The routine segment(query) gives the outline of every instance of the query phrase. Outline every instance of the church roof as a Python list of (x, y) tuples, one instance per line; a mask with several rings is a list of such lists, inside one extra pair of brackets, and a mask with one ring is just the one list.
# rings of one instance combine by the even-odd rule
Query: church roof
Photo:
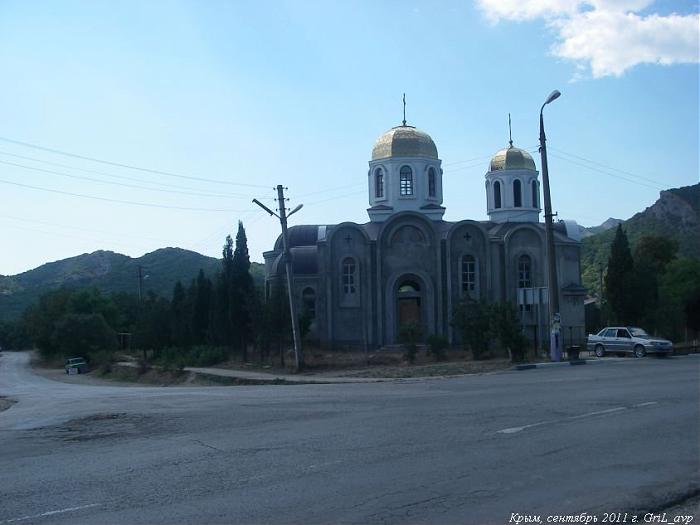
[[(290, 252), (292, 265), (292, 270), (295, 275), (313, 275), (318, 274), (318, 248), (315, 246), (301, 246), (290, 248)], [(282, 276), (285, 274), (284, 259), (284, 255), (281, 251), (273, 261), (270, 273), (270, 275), (277, 275)]]
[(431, 137), (426, 133), (412, 126), (402, 125), (393, 128), (386, 132), (378, 138), (374, 145), (372, 152), (372, 160), (376, 160), (394, 157), (421, 157), (438, 158), (438, 154), (436, 146)]
[(499, 151), (494, 155), (490, 163), (490, 171), (508, 170), (515, 169), (520, 169), (537, 170), (532, 156), (527, 151), (514, 147), (511, 142), (510, 146)]
[[(290, 249), (299, 246), (315, 246), (319, 238), (319, 228), (324, 227), (319, 225), (296, 225), (288, 228), (288, 239)], [(282, 237), (280, 234), (276, 241), (274, 249), (279, 250), (283, 249)]]

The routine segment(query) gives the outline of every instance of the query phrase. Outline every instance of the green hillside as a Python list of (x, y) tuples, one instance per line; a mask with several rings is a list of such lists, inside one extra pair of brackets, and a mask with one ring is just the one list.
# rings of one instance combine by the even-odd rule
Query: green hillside
[[(700, 183), (695, 185), (662, 191), (659, 198), (652, 206), (623, 222), (623, 227), (630, 242), (633, 251), (640, 239), (646, 235), (654, 235), (666, 237), (675, 240), (679, 245), (678, 255), (700, 259)], [(599, 286), (599, 265), (606, 268), (611, 244), (615, 234), (615, 228), (583, 239), (582, 244), (582, 277), (584, 286), (592, 293), (597, 293)]]
[[(219, 270), (221, 263), (219, 259), (205, 256), (195, 252), (178, 248), (163, 248), (147, 254), (139, 258), (134, 258), (108, 251), (98, 251), (46, 264), (32, 270), (13, 276), (0, 276), (0, 320), (10, 320), (18, 318), (27, 307), (35, 303), (41, 295), (48, 291), (62, 287), (78, 288), (83, 287), (95, 287), (106, 293), (117, 292), (138, 293), (138, 267), (142, 267), (143, 279), (143, 293), (153, 292), (164, 297), (170, 297), (175, 283), (179, 280), (186, 284), (202, 269), (212, 279)], [(262, 282), (264, 275), (263, 266), (254, 262), (250, 268), (256, 282)]]

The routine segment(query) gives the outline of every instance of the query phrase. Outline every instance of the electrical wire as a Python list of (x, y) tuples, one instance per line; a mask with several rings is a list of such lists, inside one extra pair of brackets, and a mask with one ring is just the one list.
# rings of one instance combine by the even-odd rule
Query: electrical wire
[[(131, 177), (124, 175), (118, 175), (90, 169), (48, 161), (34, 157), (30, 157), (11, 153), (4, 151), (0, 151), (0, 155), (3, 155), (30, 161), (77, 171), (105, 176), (107, 177), (144, 183), (162, 187), (176, 189), (182, 192), (194, 192), (188, 194), (206, 196), (219, 196), (229, 198), (252, 198), (252, 195), (242, 194), (229, 194), (206, 192), (200, 192), (198, 189), (179, 186), (155, 181), (143, 180), (143, 178)], [(148, 189), (156, 190), (152, 188), (144, 188)]]
[(7, 219), (24, 222), (67, 229), (103, 234), (111, 236), (119, 236), (131, 238), (137, 238), (142, 240), (158, 242), (163, 244), (162, 240), (157, 238), (140, 235), (136, 235), (129, 233), (120, 233), (109, 231), (72, 225), (60, 224), (53, 221), (45, 221), (3, 214), (0, 215), (0, 219)]
[(51, 153), (89, 161), (117, 167), (155, 174), (184, 179), (193, 180), (221, 184), (259, 188), (268, 188), (265, 186), (256, 184), (240, 183), (219, 180), (180, 174), (171, 172), (141, 167), (133, 165), (105, 160), (46, 147), (5, 137), (0, 137), (0, 141), (48, 152)]
[(353, 196), (361, 194), (365, 194), (367, 190), (362, 190), (342, 195), (327, 198), (307, 203), (307, 205), (314, 205), (334, 200)]
[(634, 177), (660, 186), (665, 187), (666, 186), (661, 185), (655, 180), (627, 171), (597, 162), (574, 154), (566, 152), (557, 148), (550, 147), (549, 149), (568, 156), (573, 157), (578, 159), (601, 167), (610, 170), (614, 171)]
[(665, 187), (657, 183), (655, 186), (643, 182), (611, 173), (595, 167), (584, 164), (556, 154), (557, 153), (549, 153), (553, 157), (575, 165), (581, 167), (607, 175), (611, 177), (642, 186), (643, 186), (657, 190)]
[(79, 180), (84, 180), (97, 183), (123, 187), (147, 190), (148, 191), (160, 192), (193, 196), (239, 199), (247, 199), (252, 198), (247, 195), (243, 196), (239, 196), (216, 194), (212, 194), (196, 192), (190, 192), (175, 190), (171, 190), (159, 188), (150, 188), (146, 186), (102, 180), (84, 176), (69, 174), (41, 168), (24, 165), (7, 161), (0, 160), (0, 164), (3, 164), (30, 170), (42, 172)]
[(190, 211), (219, 212), (224, 212), (228, 213), (233, 212), (237, 213), (245, 210), (225, 209), (199, 208), (174, 206), (123, 200), (75, 193), (24, 184), (0, 179), (0, 183), (46, 192), (107, 202), (109, 202), (154, 208), (171, 209)]

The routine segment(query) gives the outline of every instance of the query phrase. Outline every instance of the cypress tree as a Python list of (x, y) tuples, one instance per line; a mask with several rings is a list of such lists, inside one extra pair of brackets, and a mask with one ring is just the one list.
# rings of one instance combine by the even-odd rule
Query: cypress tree
[(241, 221), (239, 221), (236, 237), (235, 249), (232, 260), (232, 287), (230, 315), (233, 328), (236, 338), (236, 342), (244, 361), (247, 360), (247, 347), (251, 338), (252, 324), (252, 313), (254, 306), (254, 283), (249, 271), (250, 267), (250, 261), (245, 230)]
[(188, 296), (184, 287), (180, 281), (176, 282), (171, 303), (171, 330), (174, 346), (183, 347), (190, 345), (189, 328)]
[(194, 301), (192, 319), (192, 336), (194, 344), (205, 344), (209, 326), (212, 287), (211, 281), (205, 275), (201, 268), (195, 282)]
[(634, 264), (629, 245), (628, 239), (621, 225), (618, 225), (611, 248), (605, 280), (606, 296), (616, 322), (626, 324), (630, 322), (633, 290), (633, 274)]
[(210, 322), (210, 338), (212, 343), (216, 345), (231, 346), (232, 342), (232, 336), (230, 316), (230, 299), (232, 287), (231, 283), (233, 263), (233, 239), (228, 235), (222, 250), (222, 267), (217, 276), (216, 283), (212, 291), (211, 297)]

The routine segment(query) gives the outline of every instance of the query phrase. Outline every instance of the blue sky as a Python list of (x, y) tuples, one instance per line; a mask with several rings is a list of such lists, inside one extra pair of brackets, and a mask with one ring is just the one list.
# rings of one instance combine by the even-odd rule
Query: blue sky
[[(280, 182), (289, 188), (290, 206), (306, 205), (289, 223), (335, 223), (347, 220), (367, 222), (367, 164), (375, 138), (402, 120), (401, 93), (407, 92), (407, 121), (432, 135), (443, 161), (446, 220), (485, 219), (484, 177), (490, 156), (508, 143), (508, 112), (512, 113), (514, 144), (532, 151), (537, 163), (538, 111), (545, 97), (556, 87), (564, 94), (545, 109), (553, 205), (560, 217), (595, 226), (611, 216), (625, 219), (653, 203), (662, 189), (698, 183), (698, 10), (696, 2), (637, 0), (479, 0), (475, 2), (176, 2), (156, 2), (0, 2), (0, 196), (0, 274), (13, 275), (47, 262), (104, 248), (136, 257), (164, 246), (176, 246), (219, 257), (225, 236), (244, 221), (252, 260), (260, 261), (279, 233), (279, 224), (250, 203), (254, 196), (274, 206), (272, 188)], [(24, 146), (12, 141), (176, 175), (181, 177), (105, 164)]]

